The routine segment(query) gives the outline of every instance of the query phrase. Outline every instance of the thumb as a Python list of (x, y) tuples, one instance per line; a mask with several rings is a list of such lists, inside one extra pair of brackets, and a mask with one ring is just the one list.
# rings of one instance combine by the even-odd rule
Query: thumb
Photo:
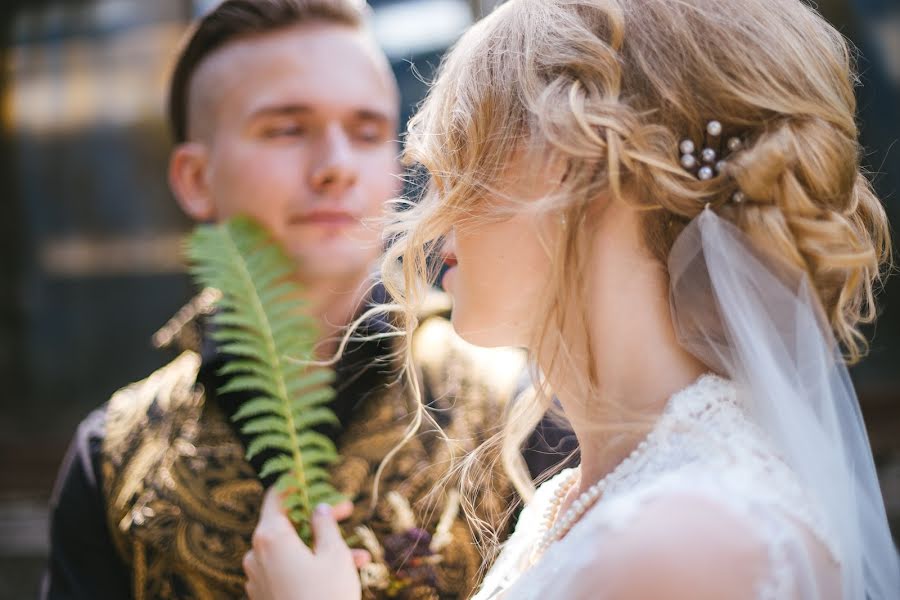
[(334, 551), (346, 546), (330, 506), (326, 504), (320, 504), (316, 508), (312, 517), (312, 526), (315, 542), (315, 553), (320, 554)]

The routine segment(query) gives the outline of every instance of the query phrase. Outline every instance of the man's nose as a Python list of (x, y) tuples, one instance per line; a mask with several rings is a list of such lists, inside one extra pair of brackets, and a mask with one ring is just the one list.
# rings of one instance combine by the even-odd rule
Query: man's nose
[(315, 191), (325, 194), (333, 194), (340, 193), (356, 184), (358, 173), (358, 167), (356, 163), (351, 141), (343, 128), (337, 125), (326, 127), (318, 152), (318, 156), (314, 158), (313, 167), (311, 174), (311, 185)]

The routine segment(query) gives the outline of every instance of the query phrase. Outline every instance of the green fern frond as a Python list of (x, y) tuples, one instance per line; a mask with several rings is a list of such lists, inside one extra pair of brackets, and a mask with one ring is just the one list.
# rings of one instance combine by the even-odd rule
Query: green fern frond
[(217, 392), (251, 392), (256, 395), (240, 407), (233, 418), (242, 423), (241, 431), (253, 436), (247, 448), (248, 461), (265, 451), (276, 451), (276, 455), (265, 462), (260, 473), (261, 478), (277, 475), (275, 487), (285, 494), (284, 506), (304, 540), (310, 542), (309, 520), (314, 507), (323, 502), (334, 504), (343, 499), (331, 484), (326, 466), (339, 460), (333, 441), (311, 429), (321, 424), (339, 424), (328, 404), (335, 396), (331, 386), (335, 374), (329, 369), (304, 367), (292, 359), (312, 358), (313, 345), (317, 339), (315, 321), (302, 311), (302, 289), (290, 278), (295, 265), (256, 223), (246, 218), (238, 218), (221, 224), (199, 226), (190, 238), (187, 251), (193, 276), (201, 286), (218, 289), (222, 294), (212, 319), (215, 326), (212, 337), (221, 352), (233, 357), (219, 370), (219, 374), (230, 378)]
[(240, 421), (252, 417), (262, 415), (268, 413), (273, 413), (279, 415), (284, 415), (285, 411), (283, 404), (279, 401), (266, 397), (258, 397), (243, 403), (233, 416), (234, 421)]

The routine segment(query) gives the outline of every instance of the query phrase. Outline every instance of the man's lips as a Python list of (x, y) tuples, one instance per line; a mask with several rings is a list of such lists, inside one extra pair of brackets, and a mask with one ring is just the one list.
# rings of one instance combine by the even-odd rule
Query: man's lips
[(317, 211), (296, 216), (290, 219), (292, 224), (311, 225), (347, 225), (357, 223), (358, 219), (350, 213), (341, 211)]

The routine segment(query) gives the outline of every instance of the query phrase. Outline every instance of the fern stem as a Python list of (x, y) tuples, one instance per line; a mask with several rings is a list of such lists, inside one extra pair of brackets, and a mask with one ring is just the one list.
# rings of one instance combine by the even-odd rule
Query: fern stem
[(311, 508), (307, 488), (307, 483), (301, 455), (299, 451), (295, 424), (291, 408), (286, 384), (283, 375), (282, 357), (278, 353), (272, 333), (273, 327), (265, 310), (248, 268), (239, 249), (231, 236), (225, 236), (238, 259), (238, 264), (247, 284), (253, 300), (253, 307), (266, 326), (263, 330), (266, 346), (269, 352), (272, 364), (276, 366), (276, 384), (285, 409), (285, 415), (288, 425), (288, 433), (291, 441), (292, 453), (296, 476), (300, 485), (297, 491), (303, 498), (303, 505), (302, 510), (309, 516)]

